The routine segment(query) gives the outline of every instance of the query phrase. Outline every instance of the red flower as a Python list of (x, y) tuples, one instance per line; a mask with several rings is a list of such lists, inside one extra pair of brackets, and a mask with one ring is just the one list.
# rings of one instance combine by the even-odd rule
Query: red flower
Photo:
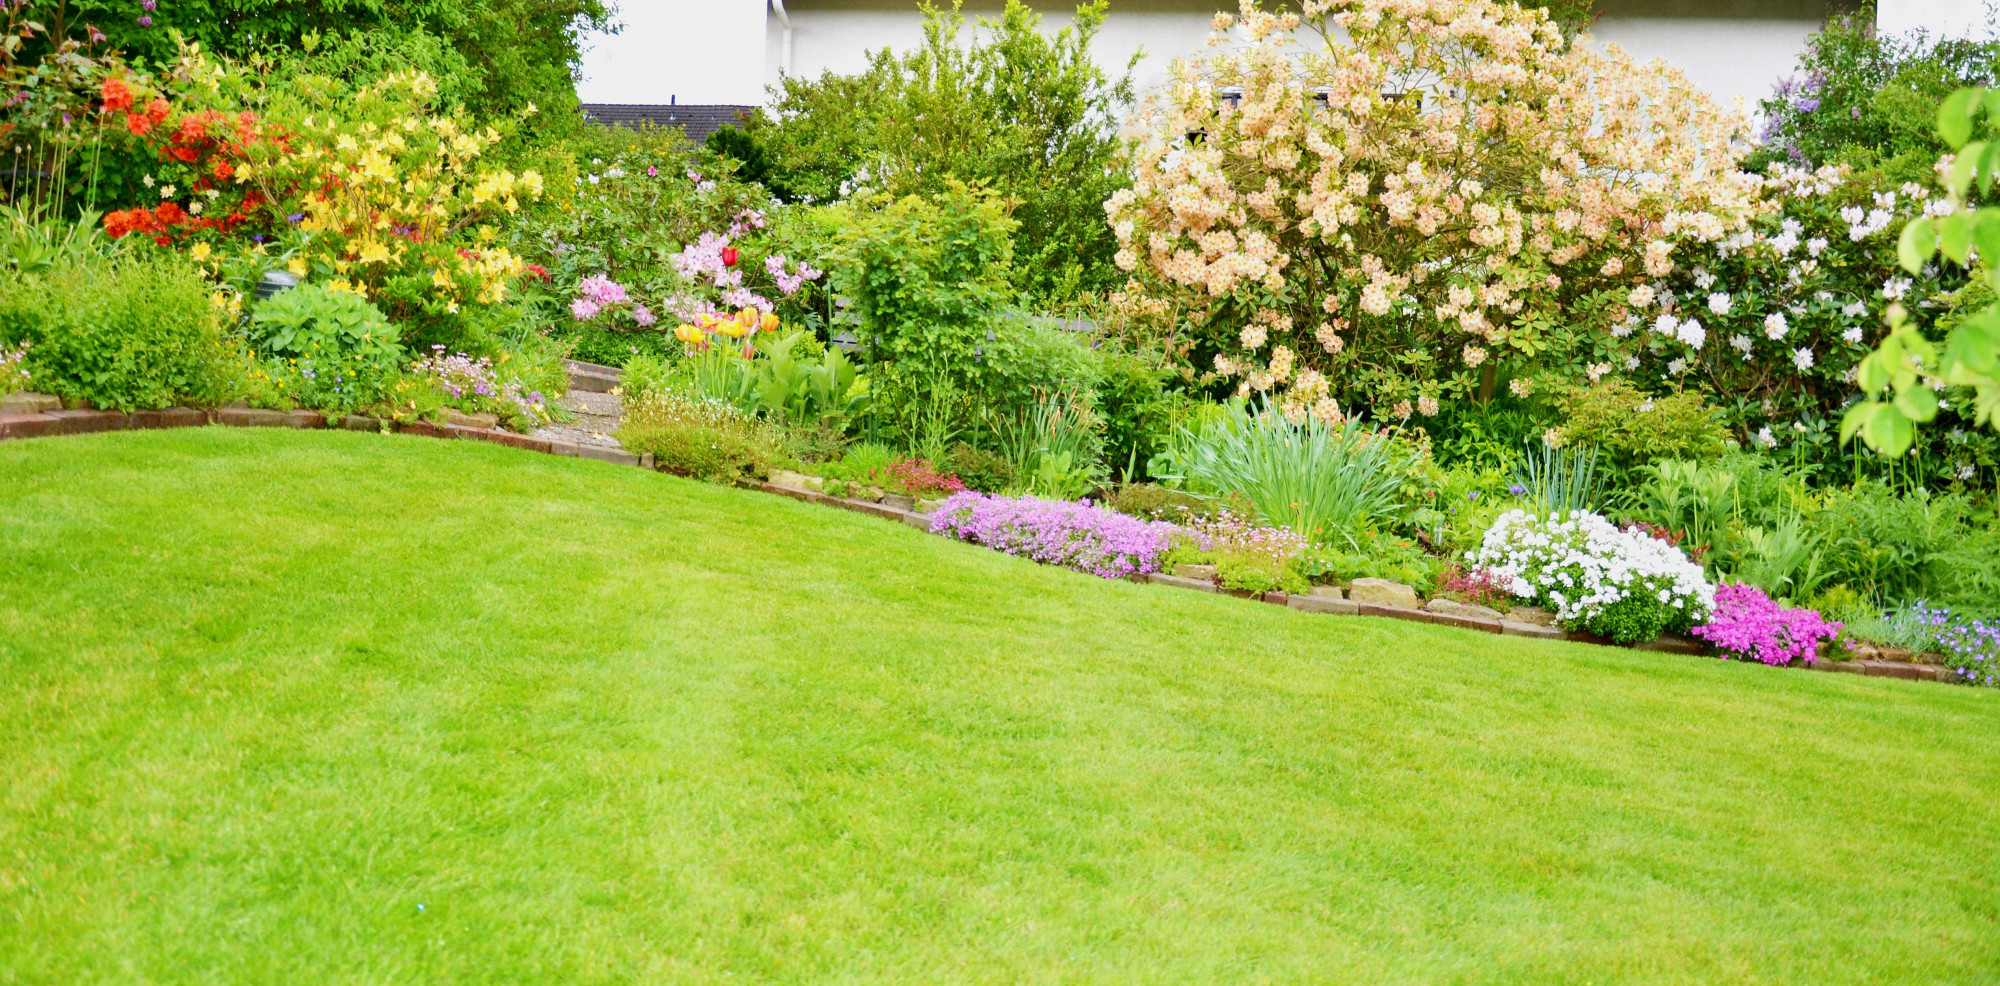
[(736, 248), (730, 247), (726, 247), (721, 250), (721, 257), (725, 265), (733, 267), (738, 262), (739, 252)]
[(128, 110), (133, 104), (133, 94), (125, 82), (117, 78), (108, 78), (103, 84), (101, 91), (104, 109), (108, 111), (121, 112)]
[(175, 158), (184, 163), (190, 163), (194, 161), (198, 155), (196, 151), (192, 148), (184, 146), (177, 146), (169, 149), (169, 153)]
[(126, 116), (126, 124), (128, 131), (137, 136), (143, 136), (152, 129), (154, 122), (148, 115), (133, 113)]
[(234, 171), (233, 166), (226, 161), (217, 161), (214, 165), (212, 172), (213, 177), (217, 180), (226, 180), (232, 177)]
[(156, 97), (147, 104), (147, 115), (151, 118), (151, 122), (156, 124), (165, 120), (170, 111), (170, 105), (162, 98)]
[(524, 272), (530, 280), (550, 281), (550, 277), (545, 268), (537, 264), (529, 264), (524, 266)]

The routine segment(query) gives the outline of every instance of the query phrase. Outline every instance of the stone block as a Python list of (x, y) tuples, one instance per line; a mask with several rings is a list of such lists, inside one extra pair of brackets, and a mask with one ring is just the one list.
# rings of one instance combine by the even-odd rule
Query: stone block
[(164, 409), (136, 411), (129, 416), (128, 427), (136, 429), (157, 429), (205, 426), (208, 422), (208, 417), (204, 412), (183, 406)]
[(501, 429), (477, 429), (446, 426), (458, 437), (534, 452), (549, 453), (551, 446), (551, 440), (538, 438)]
[(1504, 635), (1561, 640), (1566, 634), (1560, 629), (1535, 623), (1507, 619), (1500, 622), (1500, 632)]
[(15, 394), (0, 395), (0, 416), (35, 414), (61, 409), (61, 400), (53, 395), (31, 392), (20, 392)]
[(0, 439), (14, 439), (60, 435), (60, 420), (47, 414), (0, 414)]
[(1652, 640), (1633, 645), (1633, 649), (1687, 655), (1702, 655), (1708, 650), (1703, 642), (1682, 637), (1664, 634)]
[(915, 506), (914, 498), (895, 494), (885, 494), (881, 499), (881, 504), (905, 512), (913, 511)]
[(579, 457), (582, 446), (576, 443), (554, 440), (550, 440), (550, 453), (559, 456)]
[(930, 514), (935, 512), (943, 503), (944, 499), (920, 499), (917, 500), (914, 508), (916, 512), (924, 514)]
[(1939, 680), (1938, 667), (1929, 665), (1874, 659), (1865, 659), (1853, 662), (1862, 666), (1862, 673), (1868, 676), (1886, 677), (1910, 680)]
[(1826, 671), (1843, 673), (1866, 674), (1867, 670), (1859, 660), (1847, 660), (1843, 661), (1820, 661), (1816, 666)]
[(1217, 577), (1217, 565), (1205, 564), (1182, 564), (1175, 567), (1173, 575), (1186, 579), (1213, 580)]
[(55, 410), (44, 413), (58, 421), (58, 434), (75, 435), (125, 429), (129, 422), (128, 414), (112, 411), (90, 410)]
[(598, 393), (609, 393), (619, 385), (622, 377), (622, 371), (616, 368), (567, 359), (564, 364), (569, 376), (570, 389)]
[(1335, 585), (1314, 585), (1310, 594), (1315, 597), (1334, 599), (1338, 600), (1346, 598), (1342, 589)]
[(1502, 619), (1502, 613), (1489, 607), (1443, 598), (1432, 598), (1421, 607), (1431, 613), (1451, 616), (1466, 617), (1484, 620), (1495, 621)]
[(1163, 585), (1209, 593), (1214, 593), (1218, 590), (1212, 581), (1185, 578), (1175, 575), (1160, 573), (1152, 573), (1149, 577), (1150, 583)]
[(854, 511), (883, 519), (899, 521), (905, 512), (872, 501), (852, 499), (837, 500), (839, 505)]
[(1430, 611), (1428, 614), (1433, 624), (1456, 627), (1481, 632), (1497, 634), (1502, 632), (1501, 621), (1497, 618), (1488, 618), (1471, 615)]
[(1261, 594), (1261, 601), (1270, 604), (1281, 606), (1288, 606), (1290, 597), (1287, 593), (1279, 591), (1271, 591)]
[(1360, 603), (1367, 603), (1379, 606), (1415, 610), (1420, 608), (1421, 602), (1413, 588), (1404, 584), (1381, 578), (1360, 578), (1352, 581), (1347, 588), (1347, 598)]
[[(649, 451), (641, 453), (640, 462), (640, 467), (649, 470), (654, 470), (656, 467), (656, 461), (653, 453)], [(546, 447), (543, 451), (547, 451)]]
[(488, 430), (498, 428), (499, 420), (496, 414), (483, 412), (477, 413), (468, 413), (453, 409), (446, 409), (446, 424), (462, 428)]
[(226, 407), (219, 410), (216, 415), (216, 423), (232, 427), (286, 427), (289, 423), (289, 417), (285, 412), (269, 409), (241, 407)]
[(287, 427), (303, 429), (315, 429), (324, 428), (327, 423), (326, 419), (320, 412), (303, 409), (296, 409), (287, 413)]
[(452, 438), (456, 436), (444, 426), (427, 420), (416, 420), (400, 423), (397, 428), (398, 433), (437, 438)]
[(903, 514), (902, 522), (908, 526), (927, 532), (931, 530), (931, 518), (923, 514), (911, 512)]
[(814, 490), (819, 489), (815, 478), (792, 470), (773, 470), (767, 479), (771, 483), (795, 489), (807, 489)]
[(1540, 607), (1530, 606), (1515, 606), (1506, 613), (1506, 618), (1513, 622), (1526, 623), (1549, 627), (1556, 626), (1556, 615), (1552, 612)]
[(625, 450), (591, 445), (579, 446), (579, 457), (621, 465), (638, 466), (640, 461), (638, 456)]
[(793, 487), (773, 482), (767, 482), (760, 487), (764, 492), (788, 497), (809, 503), (818, 503), (829, 499), (822, 494), (812, 491)]
[(1419, 623), (1435, 623), (1434, 615), (1417, 608), (1381, 604), (1358, 599), (1350, 599), (1357, 606), (1357, 615), (1385, 617)]
[(1287, 598), (1287, 606), (1291, 609), (1304, 612), (1343, 615), (1356, 615), (1358, 611), (1358, 603), (1340, 598), (1315, 595), (1304, 596), (1294, 595)]
[(383, 420), (370, 416), (349, 414), (340, 419), (340, 427), (345, 430), (367, 432), (378, 432), (382, 430)]

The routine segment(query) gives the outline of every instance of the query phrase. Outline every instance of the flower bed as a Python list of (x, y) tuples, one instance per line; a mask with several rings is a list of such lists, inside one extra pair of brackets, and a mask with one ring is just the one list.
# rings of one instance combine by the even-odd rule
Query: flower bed
[(1034, 496), (998, 497), (967, 491), (948, 497), (935, 512), (930, 531), (1045, 563), (1059, 565), (1106, 578), (1118, 578), (1157, 571), (1159, 560), (1182, 530), (1169, 522), (1140, 520), (1090, 503), (1040, 499)]
[(1677, 548), (1640, 530), (1620, 530), (1603, 517), (1583, 511), (1543, 518), (1516, 509), (1501, 516), (1485, 536), (1481, 547), (1469, 560), (1490, 570), (1516, 597), (1548, 607), (1567, 628), (1586, 630), (1624, 644), (1650, 640), (1662, 631), (1683, 631), (1708, 616), (1716, 596), (1702, 569)]

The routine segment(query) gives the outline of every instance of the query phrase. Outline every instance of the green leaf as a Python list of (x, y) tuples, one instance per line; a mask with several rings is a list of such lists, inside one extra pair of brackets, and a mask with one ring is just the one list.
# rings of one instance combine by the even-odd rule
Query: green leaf
[(1978, 218), (1974, 225), (1973, 237), (1975, 245), (1982, 257), (2000, 261), (2000, 210), (1988, 209), (1979, 209), (1976, 214)]
[(1894, 407), (1904, 417), (1916, 422), (1928, 422), (1934, 419), (1939, 408), (1937, 394), (1929, 387), (1921, 384), (1898, 393), (1894, 401)]
[[(1972, 245), (1973, 228), (1977, 223), (1977, 213), (1962, 210), (1944, 218), (1939, 224), (1939, 246), (1945, 256), (1963, 266)], [(1996, 149), (2000, 149), (2000, 145), (1993, 145)]]
[(1863, 393), (1871, 395), (1878, 394), (1890, 385), (1890, 376), (1884, 365), (1882, 353), (1875, 353), (1863, 358), (1857, 368), (1857, 384)]
[(1937, 111), (1937, 127), (1939, 136), (1955, 149), (1962, 148), (1972, 136), (1974, 100), (1980, 96), (1981, 90), (1977, 88), (1960, 88), (1943, 100)]
[(1849, 407), (1843, 416), (1839, 434), (1841, 443), (1844, 444), (1851, 440), (1855, 434), (1871, 417), (1875, 408), (1880, 407), (1880, 403), (1869, 401), (1860, 401)]
[(1990, 192), (1994, 183), (1996, 171), (2000, 171), (2000, 145), (1993, 142), (1981, 142), (1976, 145), (1983, 148), (1979, 155), (1978, 175), (1981, 192)]
[(1924, 264), (1935, 252), (1936, 244), (1932, 220), (1927, 217), (1919, 217), (1905, 226), (1898, 243), (1898, 258), (1903, 267), (1912, 274), (1920, 273)]
[(1984, 145), (1976, 145), (1957, 154), (1953, 161), (1949, 182), (1949, 187), (1953, 194), (1961, 197), (1965, 195), (1974, 177), (1979, 163), (1978, 152)]

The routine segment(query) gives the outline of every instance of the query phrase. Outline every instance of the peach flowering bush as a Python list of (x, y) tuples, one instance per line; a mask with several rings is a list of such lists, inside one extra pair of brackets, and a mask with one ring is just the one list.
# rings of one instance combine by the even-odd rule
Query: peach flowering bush
[[(1634, 291), (1672, 271), (1683, 243), (1719, 241), (1740, 231), (1760, 207), (1757, 185), (1739, 171), (1743, 113), (1724, 110), (1664, 63), (1638, 64), (1612, 44), (1601, 53), (1569, 40), (1543, 10), (1483, 0), (1309, 0), (1296, 12), (1272, 13), (1246, 0), (1239, 16), (1215, 15), (1211, 57), (1175, 63), (1171, 85), (1137, 112), (1128, 127), (1135, 182), (1105, 203), (1120, 248), (1116, 262), (1132, 275), (1120, 301), (1141, 310), (1170, 300), (1201, 328), (1217, 377), (1239, 381), (1239, 393), (1269, 392), (1291, 416), (1339, 417), (1341, 400), (1371, 405), (1379, 418), (1436, 413), (1442, 401), (1475, 391), (1496, 367), (1512, 371), (1516, 391), (1532, 390), (1537, 372), (1570, 376), (1622, 349), (1609, 330), (1631, 317)], [(1300, 43), (1303, 28), (1327, 43)]]

